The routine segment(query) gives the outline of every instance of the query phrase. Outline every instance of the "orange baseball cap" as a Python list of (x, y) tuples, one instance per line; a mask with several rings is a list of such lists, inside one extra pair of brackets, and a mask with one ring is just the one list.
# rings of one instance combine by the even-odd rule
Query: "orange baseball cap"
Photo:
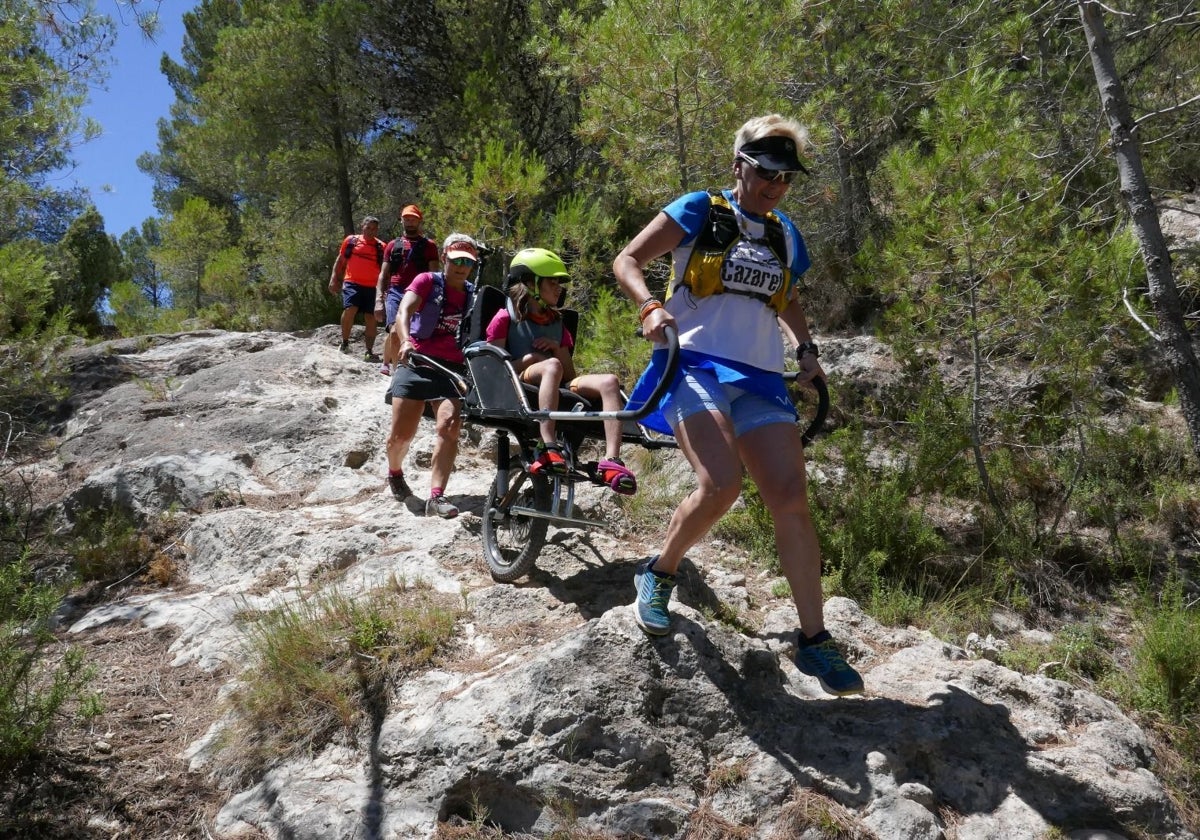
[(401, 217), (408, 216), (414, 216), (419, 219), (423, 219), (423, 215), (419, 207), (413, 203), (403, 208), (400, 214)]

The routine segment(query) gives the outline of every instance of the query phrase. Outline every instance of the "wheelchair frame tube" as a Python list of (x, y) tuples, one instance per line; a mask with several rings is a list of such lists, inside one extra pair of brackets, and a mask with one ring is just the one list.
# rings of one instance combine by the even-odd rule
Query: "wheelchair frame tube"
[[(532, 409), (522, 388), (519, 378), (515, 378), (515, 385), (523, 405), (522, 418), (535, 422), (546, 420), (574, 422), (603, 420), (636, 421), (643, 419), (656, 408), (673, 381), (679, 365), (679, 349), (677, 333), (674, 327), (668, 326), (666, 330), (667, 346), (667, 363), (663, 375), (643, 405), (637, 409), (612, 411), (545, 411)], [(808, 447), (827, 419), (830, 403), (827, 386), (823, 378), (816, 377), (811, 382), (818, 394), (818, 406), (814, 418), (802, 435), (802, 444)], [(410, 354), (410, 361), (436, 369), (448, 377), (464, 397), (469, 393), (471, 386), (467, 379), (428, 356), (414, 352)], [(784, 373), (785, 380), (794, 381), (797, 377), (797, 372)]]

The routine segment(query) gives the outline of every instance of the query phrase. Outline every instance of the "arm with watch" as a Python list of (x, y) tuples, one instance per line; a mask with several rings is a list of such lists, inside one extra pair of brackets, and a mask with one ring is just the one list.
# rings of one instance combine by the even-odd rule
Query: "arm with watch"
[(779, 321), (787, 337), (795, 346), (796, 358), (801, 368), (796, 380), (801, 383), (810, 382), (814, 377), (827, 378), (819, 361), (820, 351), (808, 328), (807, 321), (803, 308), (797, 300), (793, 299), (786, 309), (780, 314)]

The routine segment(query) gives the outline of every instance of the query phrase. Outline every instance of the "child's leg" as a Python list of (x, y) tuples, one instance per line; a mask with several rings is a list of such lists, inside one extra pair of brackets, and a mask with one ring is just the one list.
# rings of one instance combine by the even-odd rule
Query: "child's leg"
[[(600, 399), (603, 411), (617, 411), (623, 409), (619, 382), (616, 376), (611, 374), (592, 374), (576, 377), (570, 384), (571, 390), (590, 400)], [(619, 458), (621, 443), (621, 423), (616, 420), (605, 420), (603, 423), (605, 431), (605, 449), (607, 459)]]
[[(540, 410), (554, 411), (558, 409), (559, 389), (562, 379), (563, 371), (561, 363), (557, 358), (549, 358), (529, 365), (521, 373), (521, 380), (538, 387), (538, 406)], [(555, 443), (555, 421), (551, 420), (539, 421), (539, 428), (543, 442), (550, 444)]]

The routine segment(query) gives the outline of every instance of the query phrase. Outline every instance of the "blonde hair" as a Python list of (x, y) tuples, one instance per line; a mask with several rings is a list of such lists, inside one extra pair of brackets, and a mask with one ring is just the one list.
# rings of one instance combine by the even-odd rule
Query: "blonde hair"
[(807, 128), (793, 119), (786, 118), (778, 114), (772, 114), (752, 118), (742, 125), (736, 133), (734, 144), (735, 155), (742, 146), (752, 141), (769, 136), (788, 136), (796, 143), (798, 153), (806, 154), (811, 145)]

